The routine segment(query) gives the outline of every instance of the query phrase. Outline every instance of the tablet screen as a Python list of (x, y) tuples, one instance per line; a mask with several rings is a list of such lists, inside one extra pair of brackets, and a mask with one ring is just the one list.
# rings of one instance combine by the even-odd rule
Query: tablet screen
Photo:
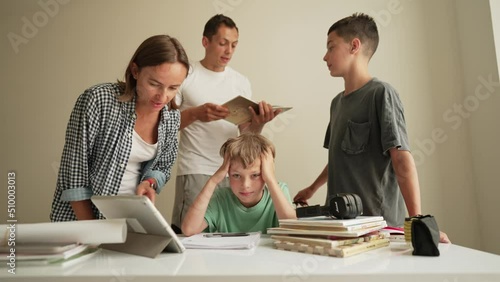
[(150, 200), (146, 196), (130, 195), (118, 195), (116, 196), (93, 196), (91, 199), (94, 204), (107, 219), (120, 218), (126, 218), (130, 228), (137, 233), (145, 233), (155, 235), (165, 236), (172, 239), (165, 249), (164, 251), (169, 252), (181, 253), (186, 249), (165, 219)]

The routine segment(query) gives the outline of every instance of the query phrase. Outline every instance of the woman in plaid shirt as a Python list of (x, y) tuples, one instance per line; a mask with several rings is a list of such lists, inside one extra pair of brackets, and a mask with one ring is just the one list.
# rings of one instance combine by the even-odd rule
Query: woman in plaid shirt
[(180, 43), (174, 38), (164, 35), (157, 35), (146, 39), (138, 48), (128, 64), (125, 74), (125, 81), (99, 84), (88, 89), (80, 95), (72, 112), (67, 128), (64, 148), (50, 217), (52, 221), (64, 221), (103, 218), (102, 214), (92, 205), (90, 198), (94, 195), (106, 195), (129, 194), (145, 195), (154, 201), (155, 197), (170, 178), (170, 172), (176, 158), (178, 145), (177, 135), (180, 124), (180, 113), (173, 99), (178, 88), (186, 77), (189, 67), (188, 57)]

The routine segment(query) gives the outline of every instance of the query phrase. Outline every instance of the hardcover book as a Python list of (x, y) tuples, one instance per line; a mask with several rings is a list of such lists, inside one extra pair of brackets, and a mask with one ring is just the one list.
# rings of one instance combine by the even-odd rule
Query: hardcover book
[[(252, 117), (249, 107), (252, 107), (257, 114), (259, 113), (259, 104), (242, 96), (237, 96), (222, 105), (229, 108), (230, 114), (224, 119), (236, 125), (239, 125), (250, 121)], [(280, 109), (284, 112), (293, 108), (291, 107), (273, 106), (273, 109), (276, 110)]]
[(353, 219), (339, 219), (333, 218), (326, 216), (317, 216), (319, 217), (314, 217), (294, 219), (285, 219), (279, 220), (280, 227), (282, 224), (304, 226), (302, 225), (313, 226), (341, 227), (352, 226), (362, 224), (384, 221), (383, 216), (359, 216)]
[(353, 219), (332, 219), (331, 217), (321, 216), (319, 217), (301, 219), (289, 219), (279, 220), (280, 227), (268, 228), (268, 234), (280, 235), (313, 236), (311, 235), (322, 236), (355, 237), (357, 237), (379, 230), (387, 226), (386, 222), (382, 216), (359, 216)]

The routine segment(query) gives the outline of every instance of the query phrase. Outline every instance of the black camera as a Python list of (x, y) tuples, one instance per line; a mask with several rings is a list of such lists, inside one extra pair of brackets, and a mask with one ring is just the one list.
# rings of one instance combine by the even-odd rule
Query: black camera
[(324, 206), (317, 205), (313, 206), (309, 206), (301, 207), (296, 208), (296, 214), (298, 218), (320, 216), (332, 216), (338, 219), (352, 219), (358, 216), (363, 214), (363, 208), (361, 198), (357, 194), (351, 193), (340, 193), (330, 198), (328, 205)]

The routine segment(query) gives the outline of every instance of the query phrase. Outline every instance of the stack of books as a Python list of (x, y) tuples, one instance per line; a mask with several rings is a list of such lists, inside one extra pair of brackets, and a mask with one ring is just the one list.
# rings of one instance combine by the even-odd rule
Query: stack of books
[(390, 242), (387, 233), (378, 232), (387, 225), (382, 216), (360, 216), (354, 219), (333, 219), (329, 217), (321, 216), (322, 217), (280, 220), (280, 226), (275, 228), (269, 228), (268, 232), (273, 240), (273, 244), (277, 249), (284, 250), (339, 257), (346, 257), (376, 249), (388, 246)]
[(30, 244), (21, 244), (15, 247), (15, 254), (10, 247), (4, 246), (0, 246), (0, 261), (8, 264), (14, 261), (16, 265), (25, 266), (46, 266), (50, 265), (69, 266), (80, 262), (94, 255), (99, 250), (95, 247), (91, 247), (90, 245), (72, 244), (34, 243)]
[(406, 242), (405, 239), (405, 235), (404, 228), (388, 226), (382, 229), (381, 232), (383, 232), (387, 233), (387, 235), (391, 242)]
[(56, 265), (65, 266), (74, 264), (90, 257), (97, 253), (98, 247), (102, 244), (117, 244), (125, 242), (127, 237), (127, 219), (107, 219), (105, 220), (89, 220), (58, 222), (24, 223), (5, 225), (0, 225), (0, 230), (7, 230), (7, 232), (0, 232), (0, 263), (15, 268), (16, 265)]

